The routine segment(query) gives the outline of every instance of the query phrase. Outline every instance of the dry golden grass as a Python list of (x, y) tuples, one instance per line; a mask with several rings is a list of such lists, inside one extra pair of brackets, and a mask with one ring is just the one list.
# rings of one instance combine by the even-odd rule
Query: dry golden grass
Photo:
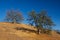
[[(33, 31), (36, 31), (36, 28), (33, 27), (29, 25), (26, 25), (26, 24), (12, 24), (12, 23), (7, 23), (7, 22), (0, 22), (0, 40), (60, 40), (60, 35), (58, 34), (55, 31), (52, 31), (52, 35), (50, 36), (46, 34), (40, 34), (40, 35), (38, 35), (35, 33)], [(16, 28), (22, 28), (17, 30)], [(32, 31), (32, 32), (31, 32)]]

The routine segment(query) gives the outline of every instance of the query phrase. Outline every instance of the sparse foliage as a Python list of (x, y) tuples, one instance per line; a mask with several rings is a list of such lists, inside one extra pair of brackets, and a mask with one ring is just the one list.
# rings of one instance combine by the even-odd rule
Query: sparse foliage
[(19, 23), (23, 20), (23, 16), (22, 15), (19, 11), (11, 10), (7, 12), (6, 17), (6, 21), (9, 22), (15, 23)]

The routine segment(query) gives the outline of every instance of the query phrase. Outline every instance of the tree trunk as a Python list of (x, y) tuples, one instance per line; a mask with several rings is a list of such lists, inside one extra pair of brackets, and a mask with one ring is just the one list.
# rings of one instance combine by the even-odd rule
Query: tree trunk
[(15, 25), (16, 21), (14, 18), (14, 23)]
[(38, 35), (40, 31), (38, 30), (40, 29), (37, 29), (37, 33)]

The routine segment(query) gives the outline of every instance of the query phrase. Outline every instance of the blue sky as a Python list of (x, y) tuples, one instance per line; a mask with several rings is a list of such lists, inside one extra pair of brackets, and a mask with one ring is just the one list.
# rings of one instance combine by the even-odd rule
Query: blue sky
[[(21, 13), (22, 11), (22, 13), (24, 17), (25, 18), (29, 17), (27, 15), (28, 12), (34, 9), (35, 11), (40, 12), (42, 11), (40, 10), (46, 10), (47, 11), (49, 16), (51, 16), (52, 19), (56, 25), (56, 26), (53, 27), (53, 29), (59, 29), (60, 31), (60, 0), (0, 0), (0, 22), (4, 21), (4, 19), (6, 15), (7, 10), (11, 10), (12, 9), (17, 10), (18, 9)], [(24, 23), (27, 24), (28, 23), (25, 19)]]

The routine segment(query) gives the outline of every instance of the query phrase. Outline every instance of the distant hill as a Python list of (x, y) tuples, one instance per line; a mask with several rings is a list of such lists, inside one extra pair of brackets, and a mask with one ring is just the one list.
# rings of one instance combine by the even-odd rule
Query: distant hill
[(36, 28), (33, 26), (25, 24), (14, 24), (6, 22), (0, 22), (0, 40), (60, 40), (60, 35), (58, 34), (54, 31), (50, 32), (52, 33), (52, 35), (42, 34), (39, 35), (34, 32), (36, 32)]

